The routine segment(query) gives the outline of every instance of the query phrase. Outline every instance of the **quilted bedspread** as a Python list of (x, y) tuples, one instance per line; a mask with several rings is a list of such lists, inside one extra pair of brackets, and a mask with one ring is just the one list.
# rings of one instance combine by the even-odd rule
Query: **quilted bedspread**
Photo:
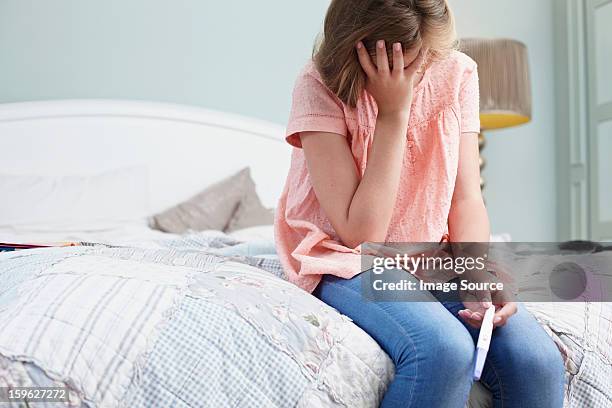
[(393, 373), (392, 362), (369, 336), (343, 316), (293, 285), (255, 267), (224, 257), (191, 250), (83, 247), (26, 251), (0, 254), (0, 386), (29, 386), (28, 364), (36, 366), (56, 384), (66, 384), (71, 390), (72, 405), (107, 407), (251, 407), (377, 406)]
[[(218, 234), (193, 234), (177, 239), (154, 242), (139, 248), (115, 248), (102, 246), (43, 249), (0, 254), (0, 386), (68, 386), (72, 406), (115, 407), (377, 407), (394, 371), (392, 362), (379, 346), (349, 319), (285, 280), (277, 259), (252, 255), (270, 252), (269, 243), (240, 243)], [(612, 407), (612, 306), (607, 303), (532, 303), (526, 305), (557, 344), (565, 359), (567, 380), (565, 408)], [(483, 387), (476, 387), (469, 407), (490, 406), (490, 399)]]

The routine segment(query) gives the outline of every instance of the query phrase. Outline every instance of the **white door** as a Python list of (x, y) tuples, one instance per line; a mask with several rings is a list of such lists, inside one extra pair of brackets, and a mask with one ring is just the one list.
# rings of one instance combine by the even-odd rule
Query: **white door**
[(589, 153), (590, 213), (591, 239), (602, 241), (612, 241), (612, 0), (586, 0), (587, 34), (588, 100), (588, 131)]

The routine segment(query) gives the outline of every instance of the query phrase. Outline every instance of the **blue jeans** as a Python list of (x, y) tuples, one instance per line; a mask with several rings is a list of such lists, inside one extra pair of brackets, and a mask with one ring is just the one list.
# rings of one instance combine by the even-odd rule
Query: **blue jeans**
[[(395, 375), (381, 403), (381, 407), (451, 407), (464, 408), (472, 383), (474, 350), (479, 331), (463, 323), (456, 313), (465, 307), (458, 301), (424, 302), (370, 301), (362, 295), (361, 279), (370, 272), (365, 272), (349, 280), (326, 274), (313, 294), (351, 319), (374, 339), (395, 363)], [(564, 369), (561, 355), (554, 343), (529, 312), (519, 305), (518, 312), (508, 320), (507, 325), (495, 329), (485, 367), (480, 381), (493, 393), (494, 407), (513, 408), (558, 408), (563, 406)]]

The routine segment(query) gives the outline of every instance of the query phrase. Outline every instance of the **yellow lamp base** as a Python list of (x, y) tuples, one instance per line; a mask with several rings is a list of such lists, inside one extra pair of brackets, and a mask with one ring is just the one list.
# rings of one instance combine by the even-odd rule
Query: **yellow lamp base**
[(481, 113), (480, 116), (481, 128), (487, 130), (507, 128), (517, 126), (528, 123), (531, 120), (528, 116), (516, 114), (517, 113), (510, 114), (506, 112), (498, 111), (500, 112), (495, 112)]

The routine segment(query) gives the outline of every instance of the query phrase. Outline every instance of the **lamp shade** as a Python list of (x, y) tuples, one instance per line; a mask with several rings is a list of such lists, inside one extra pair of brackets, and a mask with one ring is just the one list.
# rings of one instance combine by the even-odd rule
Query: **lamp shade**
[(505, 128), (520, 125), (530, 121), (532, 114), (531, 88), (527, 49), (525, 45), (519, 41), (508, 39), (469, 39), (461, 39), (461, 50), (477, 62), (480, 85), (480, 112), (481, 126), (483, 130)]

